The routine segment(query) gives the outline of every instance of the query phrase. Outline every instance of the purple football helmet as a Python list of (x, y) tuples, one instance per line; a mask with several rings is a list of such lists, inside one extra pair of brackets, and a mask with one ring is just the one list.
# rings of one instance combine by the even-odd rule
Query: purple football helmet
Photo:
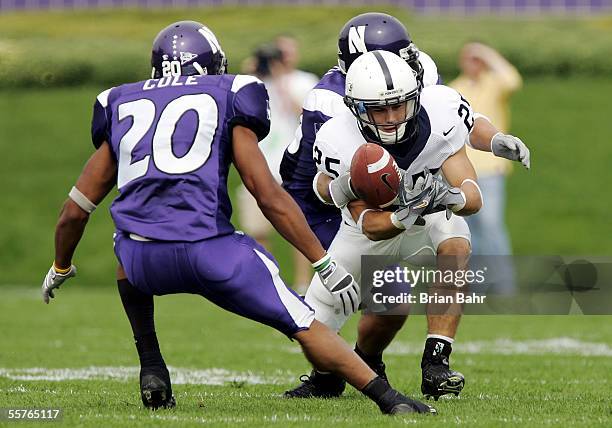
[(338, 43), (338, 65), (345, 74), (353, 62), (363, 53), (375, 50), (384, 50), (397, 54), (407, 62), (414, 71), (418, 83), (422, 88), (423, 68), (418, 59), (419, 53), (418, 49), (412, 40), (404, 25), (394, 17), (388, 14), (371, 12), (362, 14), (352, 18), (345, 24), (340, 33)]
[(210, 29), (200, 23), (193, 21), (180, 21), (172, 24), (160, 31), (153, 43), (151, 63), (152, 67), (152, 78), (159, 78), (167, 76), (188, 75), (216, 75), (226, 73), (227, 59), (217, 39)]

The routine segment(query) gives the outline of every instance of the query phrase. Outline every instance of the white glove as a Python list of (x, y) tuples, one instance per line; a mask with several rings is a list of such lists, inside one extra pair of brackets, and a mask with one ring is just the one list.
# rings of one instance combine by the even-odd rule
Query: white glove
[(322, 283), (333, 296), (341, 303), (345, 316), (348, 316), (358, 310), (360, 302), (359, 291), (358, 286), (353, 277), (328, 254), (321, 259), (311, 265), (320, 277)]
[(49, 270), (43, 281), (42, 286), (42, 293), (43, 301), (48, 304), (50, 298), (54, 298), (53, 290), (60, 287), (66, 280), (72, 277), (76, 276), (77, 270), (75, 266), (71, 265), (68, 271), (64, 273), (57, 272), (54, 263)]
[(493, 136), (491, 140), (491, 151), (495, 156), (515, 161), (520, 161), (525, 168), (530, 169), (530, 150), (520, 139), (514, 136), (505, 134), (499, 132)]
[(334, 179), (329, 183), (329, 192), (332, 200), (335, 206), (339, 208), (343, 208), (350, 202), (359, 198), (354, 191), (351, 185), (350, 173), (348, 171)]

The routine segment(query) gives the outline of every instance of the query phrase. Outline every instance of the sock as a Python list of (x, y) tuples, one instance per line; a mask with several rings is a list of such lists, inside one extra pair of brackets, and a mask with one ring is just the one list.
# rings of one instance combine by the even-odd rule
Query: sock
[(376, 403), (383, 412), (391, 405), (393, 404), (394, 399), (397, 395), (397, 392), (381, 377), (377, 376), (366, 385), (361, 391), (365, 395)]
[(357, 355), (371, 368), (376, 367), (383, 363), (382, 357), (382, 353), (381, 353), (374, 355), (367, 355), (359, 348), (357, 344), (356, 343), (354, 350)]
[(161, 366), (165, 368), (165, 363), (162, 357), (156, 335), (154, 321), (154, 309), (153, 296), (143, 293), (132, 285), (127, 279), (117, 281), (119, 292), (124, 309), (131, 325), (140, 361), (141, 367)]
[(422, 368), (429, 364), (433, 364), (437, 365), (442, 364), (448, 366), (449, 364), (449, 358), (452, 351), (452, 342), (443, 338), (439, 338), (442, 336), (438, 336), (434, 337), (429, 337), (426, 339), (425, 346), (421, 363)]

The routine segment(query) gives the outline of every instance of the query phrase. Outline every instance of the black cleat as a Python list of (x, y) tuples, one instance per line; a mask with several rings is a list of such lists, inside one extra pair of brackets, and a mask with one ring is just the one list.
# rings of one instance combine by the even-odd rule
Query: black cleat
[(170, 380), (168, 372), (166, 368), (157, 368), (151, 369), (141, 369), (140, 378), (141, 399), (145, 407), (154, 410), (161, 408), (169, 409), (176, 407), (176, 402), (172, 392)]
[(380, 408), (383, 413), (393, 415), (412, 413), (430, 414), (435, 415), (437, 413), (436, 409), (429, 405), (414, 399), (405, 396), (397, 391), (391, 390), (397, 395), (393, 400), (393, 404), (385, 409)]
[(333, 374), (323, 374), (313, 370), (310, 375), (304, 375), (300, 376), (301, 384), (295, 388), (284, 392), (284, 398), (335, 398), (341, 396), (346, 386), (346, 382)]
[(421, 390), (426, 399), (433, 398), (437, 401), (440, 396), (447, 394), (453, 394), (457, 397), (464, 387), (465, 381), (463, 374), (450, 369), (448, 365), (435, 365), (431, 364), (426, 366), (422, 370), (422, 379)]
[(427, 339), (423, 356), (421, 363), (422, 373), (422, 379), (421, 390), (426, 399), (433, 398), (437, 401), (441, 395), (453, 394), (457, 397), (464, 387), (465, 381), (464, 375), (449, 368), (449, 359), (452, 348), (450, 343), (446, 340), (434, 338)]
[(417, 400), (407, 397), (389, 386), (388, 382), (380, 377), (376, 377), (365, 386), (362, 393), (374, 401), (379, 407), (382, 413), (387, 414), (394, 415), (411, 413), (432, 414), (436, 414), (436, 410), (430, 406)]

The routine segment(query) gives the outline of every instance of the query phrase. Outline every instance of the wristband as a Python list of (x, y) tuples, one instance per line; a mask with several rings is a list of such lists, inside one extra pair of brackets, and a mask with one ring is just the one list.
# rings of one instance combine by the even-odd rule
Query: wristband
[(71, 266), (67, 268), (61, 269), (63, 268), (58, 268), (54, 261), (53, 265), (53, 269), (54, 269), (56, 273), (63, 275), (67, 273), (71, 270)]
[(70, 199), (71, 199), (82, 209), (89, 214), (90, 214), (98, 207), (93, 203), (74, 186), (73, 186), (68, 195)]
[(363, 222), (364, 216), (367, 212), (372, 211), (378, 211), (380, 210), (368, 209), (364, 209), (360, 214), (356, 224), (360, 232), (363, 233)]
[[(474, 185), (479, 193), (481, 201), (481, 202), (484, 206), (484, 200), (483, 195), (480, 188), (478, 184), (475, 180), (468, 178), (467, 178), (463, 180), (460, 187), (461, 187), (466, 183), (470, 183)], [(465, 199), (465, 195), (464, 193), (464, 197)]]
[(390, 213), (390, 219), (394, 227), (401, 230), (407, 229), (406, 228), (403, 224), (397, 217), (396, 213), (395, 212), (391, 212), (393, 213)]
[(316, 272), (320, 272), (324, 270), (328, 267), (332, 260), (331, 255), (327, 253), (326, 252), (325, 256), (316, 262), (312, 263), (312, 267)]

